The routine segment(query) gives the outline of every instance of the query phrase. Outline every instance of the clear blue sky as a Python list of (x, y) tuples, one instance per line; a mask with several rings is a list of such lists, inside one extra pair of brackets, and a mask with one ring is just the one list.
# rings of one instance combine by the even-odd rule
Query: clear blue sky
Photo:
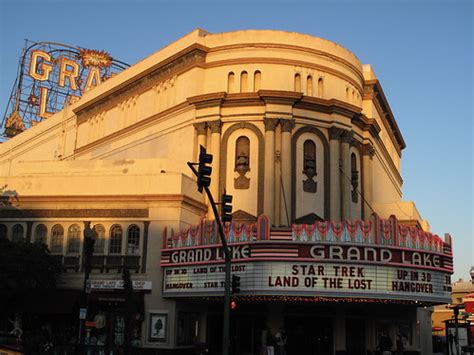
[(35, 41), (52, 41), (94, 49), (106, 50), (115, 58), (132, 64), (198, 27), (214, 33), (242, 29), (274, 29), (301, 32), (335, 41), (355, 53), (362, 62), (372, 64), (387, 97), (407, 144), (402, 157), (402, 170), (404, 199), (415, 201), (422, 216), (430, 222), (432, 231), (442, 236), (445, 232), (452, 233), (455, 245), (455, 277), (467, 278), (470, 265), (474, 265), (473, 220), (473, 58), (473, 8), (471, 0), (341, 1), (289, 1), (203, 1), (140, 1), (100, 0), (90, 1), (44, 0), (40, 1), (4, 0), (0, 2), (0, 112), (3, 114), (16, 74), (18, 60), (26, 38)]

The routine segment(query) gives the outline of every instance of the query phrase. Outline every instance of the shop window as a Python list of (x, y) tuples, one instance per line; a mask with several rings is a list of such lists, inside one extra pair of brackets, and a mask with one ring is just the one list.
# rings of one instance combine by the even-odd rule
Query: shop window
[(301, 78), (300, 74), (295, 74), (294, 79), (294, 91), (299, 92), (301, 92)]
[(12, 241), (17, 242), (24, 239), (24, 227), (20, 224), (16, 224), (13, 226), (12, 235)]
[(303, 189), (305, 192), (316, 193), (317, 191), (317, 183), (312, 179), (317, 176), (316, 165), (316, 147), (315, 143), (311, 140), (306, 140), (303, 145), (303, 169), (302, 174), (306, 175), (307, 179), (303, 181)]
[(34, 241), (37, 243), (46, 244), (47, 242), (46, 237), (47, 239), (47, 229), (45, 225), (44, 224), (40, 224), (36, 226), (35, 231), (35, 236)]
[(236, 143), (235, 158), (235, 171), (240, 175), (234, 179), (234, 187), (237, 189), (248, 189), (250, 185), (249, 186), (250, 179), (245, 176), (248, 171), (250, 171), (250, 141), (248, 137), (242, 136), (237, 139)]
[(313, 81), (312, 76), (308, 76), (307, 79), (307, 95), (309, 96), (313, 96)]
[(194, 345), (194, 340), (198, 337), (199, 333), (199, 318), (197, 313), (183, 312), (178, 312), (178, 321), (177, 344), (180, 345)]
[(7, 238), (8, 230), (7, 226), (3, 224), (0, 224), (0, 238), (5, 238), (5, 239)]
[(352, 202), (357, 203), (358, 201), (358, 193), (359, 177), (359, 173), (357, 169), (357, 159), (355, 153), (351, 153), (351, 175), (352, 195)]
[(64, 230), (62, 226), (60, 225), (56, 225), (52, 227), (51, 238), (51, 253), (62, 254), (63, 252), (63, 248)]
[(111, 228), (110, 233), (110, 244), (109, 253), (112, 254), (121, 254), (122, 248), (122, 238), (123, 232), (121, 227), (117, 225), (115, 225)]
[(324, 85), (323, 78), (319, 78), (318, 81), (318, 97), (320, 98), (324, 98)]
[(248, 73), (245, 71), (244, 70), (241, 74), (240, 85), (240, 92), (247, 92), (248, 90)]
[(254, 90), (252, 91), (256, 92), (261, 89), (261, 72), (259, 71), (255, 71), (254, 74)]
[(140, 231), (140, 230), (137, 225), (133, 225), (128, 228), (127, 237), (127, 254), (132, 255), (140, 254), (139, 253)]
[(232, 72), (231, 71), (228, 75), (227, 92), (229, 93), (233, 93), (235, 90), (235, 74)]
[(104, 226), (99, 224), (100, 225), (95, 225), (93, 229), (95, 230), (97, 237), (96, 236), (96, 241), (94, 245), (94, 253), (97, 254), (104, 254), (105, 244), (105, 230)]
[(80, 227), (76, 224), (74, 224), (69, 227), (67, 241), (68, 239), (67, 246), (67, 253), (70, 254), (78, 254), (80, 249)]

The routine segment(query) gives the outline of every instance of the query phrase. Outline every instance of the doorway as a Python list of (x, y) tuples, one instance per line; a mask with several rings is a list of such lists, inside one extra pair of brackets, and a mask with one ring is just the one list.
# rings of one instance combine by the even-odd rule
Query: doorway
[(346, 321), (346, 347), (348, 355), (364, 355), (366, 346), (365, 339), (366, 341), (365, 323), (364, 319), (348, 318)]
[(300, 316), (292, 315), (285, 318), (285, 328), (288, 336), (287, 345), (287, 355), (299, 355), (303, 354), (310, 355), (333, 355), (333, 326), (331, 318), (308, 316)]

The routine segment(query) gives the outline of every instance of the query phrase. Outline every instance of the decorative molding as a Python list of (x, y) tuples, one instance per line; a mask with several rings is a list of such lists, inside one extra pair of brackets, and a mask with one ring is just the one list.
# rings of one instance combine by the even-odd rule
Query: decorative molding
[(265, 117), (264, 119), (265, 131), (275, 131), (277, 124), (278, 126), (279, 120), (277, 119), (271, 118)]
[(341, 139), (341, 135), (343, 131), (343, 129), (338, 127), (332, 126), (328, 129), (329, 139), (330, 140), (339, 140)]
[(373, 137), (377, 137), (379, 134), (381, 130), (381, 128), (375, 119), (370, 119), (363, 114), (361, 113), (357, 113), (352, 116), (351, 121), (352, 124), (365, 131), (369, 131), (370, 133)]
[(364, 94), (363, 98), (369, 100), (373, 100), (381, 118), (384, 123), (390, 136), (397, 144), (396, 146), (399, 154), (401, 154), (401, 150), (406, 149), (406, 144), (392, 112), (391, 110), (380, 83), (377, 79), (372, 79), (364, 82)]
[(368, 143), (364, 143), (366, 144), (362, 144), (360, 148), (360, 152), (362, 156), (365, 155), (369, 155), (371, 159), (372, 159), (375, 154), (375, 150), (372, 144)]
[(78, 124), (82, 121), (84, 116), (88, 116), (96, 112), (105, 110), (115, 105), (118, 101), (122, 101), (128, 97), (136, 95), (148, 89), (153, 87), (158, 83), (174, 77), (191, 68), (204, 63), (208, 49), (200, 44), (194, 44), (172, 56), (131, 78), (124, 83), (119, 84), (100, 95), (76, 107), (73, 111), (78, 117)]
[(0, 218), (149, 218), (149, 209), (4, 209), (0, 211)]
[(207, 123), (205, 122), (196, 122), (198, 123), (193, 123), (193, 125), (195, 129), (196, 130), (198, 135), (206, 135), (207, 133)]
[(210, 127), (211, 133), (221, 133), (222, 125), (222, 121), (220, 120), (214, 120), (216, 121), (211, 121), (207, 122), (207, 125)]
[(279, 122), (281, 126), (281, 129), (282, 133), (287, 132), (291, 133), (295, 126), (295, 120), (293, 119), (279, 119)]
[(213, 93), (205, 94), (188, 97), (187, 100), (188, 103), (195, 106), (197, 109), (210, 107), (219, 106), (223, 103), (227, 96), (227, 92), (215, 92)]
[(343, 131), (341, 134), (341, 141), (342, 143), (351, 144), (352, 140), (353, 142), (354, 131), (344, 130)]

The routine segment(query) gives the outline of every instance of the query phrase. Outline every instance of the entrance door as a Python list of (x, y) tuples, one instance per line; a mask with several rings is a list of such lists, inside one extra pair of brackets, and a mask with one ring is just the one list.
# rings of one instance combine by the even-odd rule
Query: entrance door
[(285, 328), (288, 336), (287, 343), (287, 355), (333, 355), (333, 345), (332, 341), (333, 337), (333, 328), (331, 319), (318, 317), (304, 316), (288, 316), (285, 321)]
[[(252, 355), (261, 353), (262, 338), (262, 334), (265, 329), (266, 319), (264, 315), (255, 314), (237, 314), (233, 313), (231, 316), (231, 327), (230, 331), (231, 355)], [(222, 354), (223, 320), (222, 314), (209, 314), (207, 321), (207, 338), (210, 355), (218, 355)]]
[(365, 332), (365, 321), (362, 319), (352, 319), (350, 318), (346, 320), (346, 347), (348, 355), (364, 355), (366, 346), (365, 341), (366, 337)]

